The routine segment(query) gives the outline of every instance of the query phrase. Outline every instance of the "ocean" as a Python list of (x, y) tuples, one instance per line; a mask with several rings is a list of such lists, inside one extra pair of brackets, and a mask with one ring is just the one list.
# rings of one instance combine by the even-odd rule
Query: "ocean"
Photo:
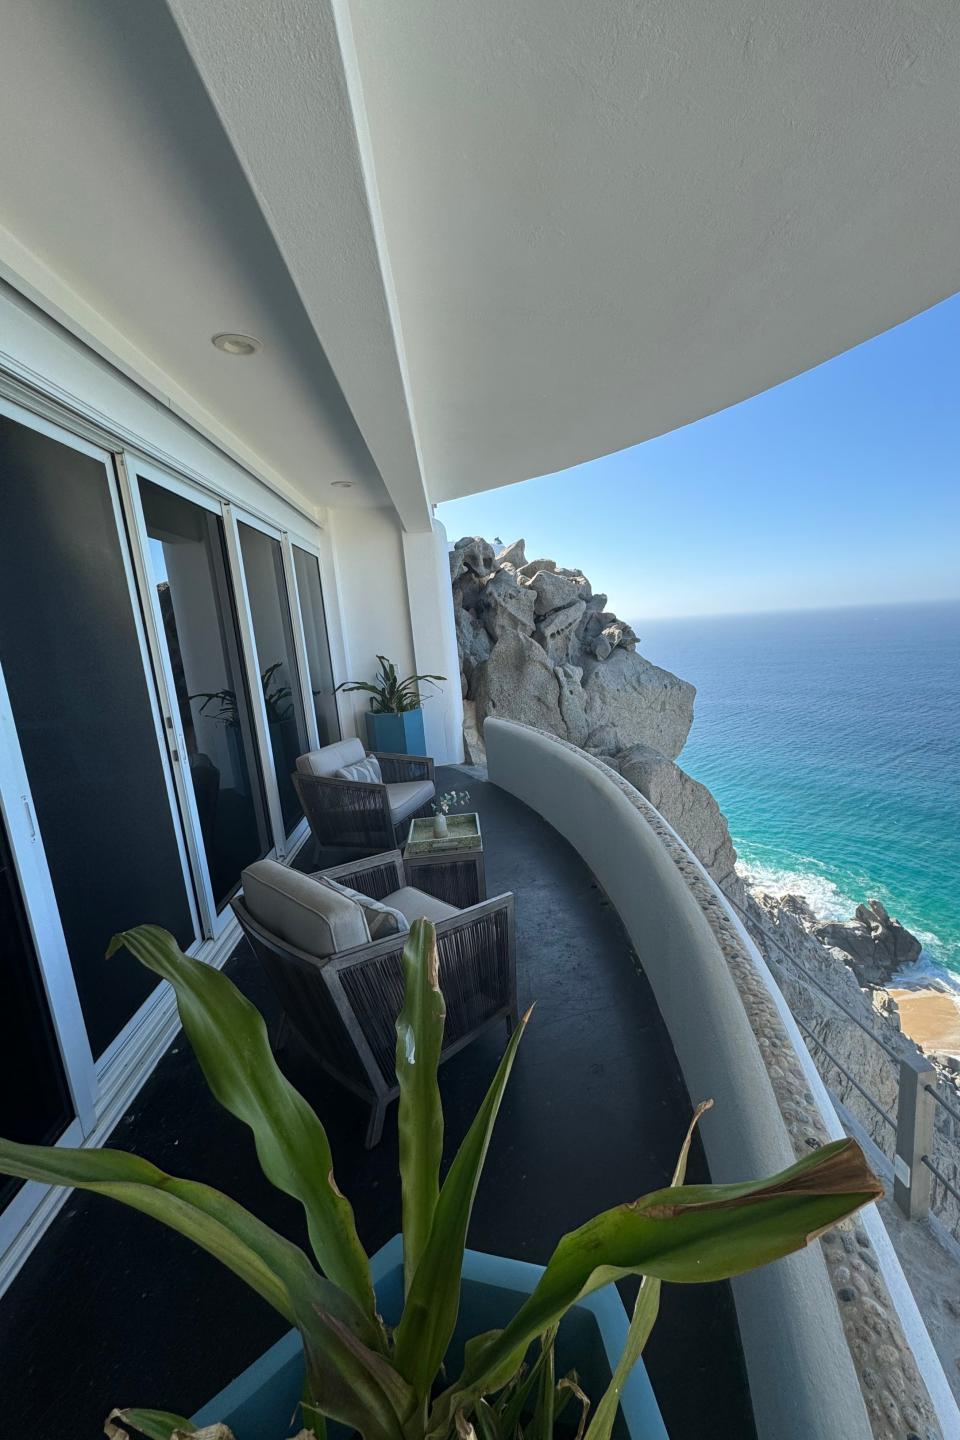
[(712, 790), (726, 817), (746, 877), (775, 892), (800, 892), (823, 917), (850, 919), (857, 903), (876, 897), (923, 942), (924, 952), (909, 978), (934, 973), (960, 987), (960, 601), (691, 619), (635, 621), (640, 654), (697, 685), (694, 726), (678, 763)]

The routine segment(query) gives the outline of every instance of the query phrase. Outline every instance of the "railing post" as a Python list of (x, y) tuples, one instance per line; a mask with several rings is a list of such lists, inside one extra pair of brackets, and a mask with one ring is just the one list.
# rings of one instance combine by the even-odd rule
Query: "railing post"
[(932, 1175), (927, 1166), (921, 1163), (921, 1156), (931, 1155), (934, 1130), (934, 1097), (925, 1087), (935, 1085), (936, 1069), (924, 1056), (907, 1056), (900, 1059), (896, 1145), (894, 1161), (894, 1198), (899, 1208), (909, 1220), (921, 1218), (928, 1213)]

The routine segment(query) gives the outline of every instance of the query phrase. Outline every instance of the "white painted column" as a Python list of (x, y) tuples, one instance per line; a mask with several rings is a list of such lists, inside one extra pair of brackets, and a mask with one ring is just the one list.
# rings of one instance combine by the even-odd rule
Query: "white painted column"
[(403, 549), (415, 665), (417, 673), (436, 673), (448, 677), (440, 687), (424, 686), (424, 720), (427, 752), (439, 763), (461, 763), (464, 757), (462, 727), (463, 711), (446, 533), (441, 523), (434, 519), (431, 531), (403, 532)]

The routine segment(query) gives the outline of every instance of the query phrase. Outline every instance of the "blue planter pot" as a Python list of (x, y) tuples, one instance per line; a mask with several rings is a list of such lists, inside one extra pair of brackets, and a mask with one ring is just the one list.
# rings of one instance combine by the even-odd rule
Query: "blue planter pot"
[[(221, 1421), (230, 1426), (237, 1440), (286, 1440), (302, 1393), (303, 1365), (299, 1334), (291, 1330), (192, 1418), (198, 1427)], [(464, 1258), (459, 1322), (446, 1358), (448, 1373), (455, 1376), (462, 1366), (464, 1342), (472, 1336), (507, 1324), (544, 1273), (541, 1266), (466, 1250)], [(574, 1306), (561, 1324), (557, 1342), (557, 1378), (576, 1368), (582, 1386), (595, 1406), (605, 1390), (627, 1337), (628, 1319), (615, 1287), (611, 1284)], [(635, 1366), (624, 1387), (614, 1434), (622, 1440), (667, 1440), (667, 1433), (642, 1361)], [(389, 1325), (398, 1323), (403, 1303), (402, 1237), (396, 1236), (371, 1259), (371, 1267), (380, 1312)], [(328, 1423), (328, 1440), (346, 1440), (347, 1427)]]
[(369, 749), (393, 754), (426, 755), (422, 709), (395, 714), (378, 714), (368, 711), (365, 716), (368, 744)]

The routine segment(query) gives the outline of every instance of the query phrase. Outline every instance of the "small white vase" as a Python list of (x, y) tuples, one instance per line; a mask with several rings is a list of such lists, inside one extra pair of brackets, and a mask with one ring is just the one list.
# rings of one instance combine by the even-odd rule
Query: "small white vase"
[(445, 814), (439, 813), (433, 817), (433, 834), (435, 838), (442, 838), (446, 837), (448, 832), (447, 825), (447, 818)]

